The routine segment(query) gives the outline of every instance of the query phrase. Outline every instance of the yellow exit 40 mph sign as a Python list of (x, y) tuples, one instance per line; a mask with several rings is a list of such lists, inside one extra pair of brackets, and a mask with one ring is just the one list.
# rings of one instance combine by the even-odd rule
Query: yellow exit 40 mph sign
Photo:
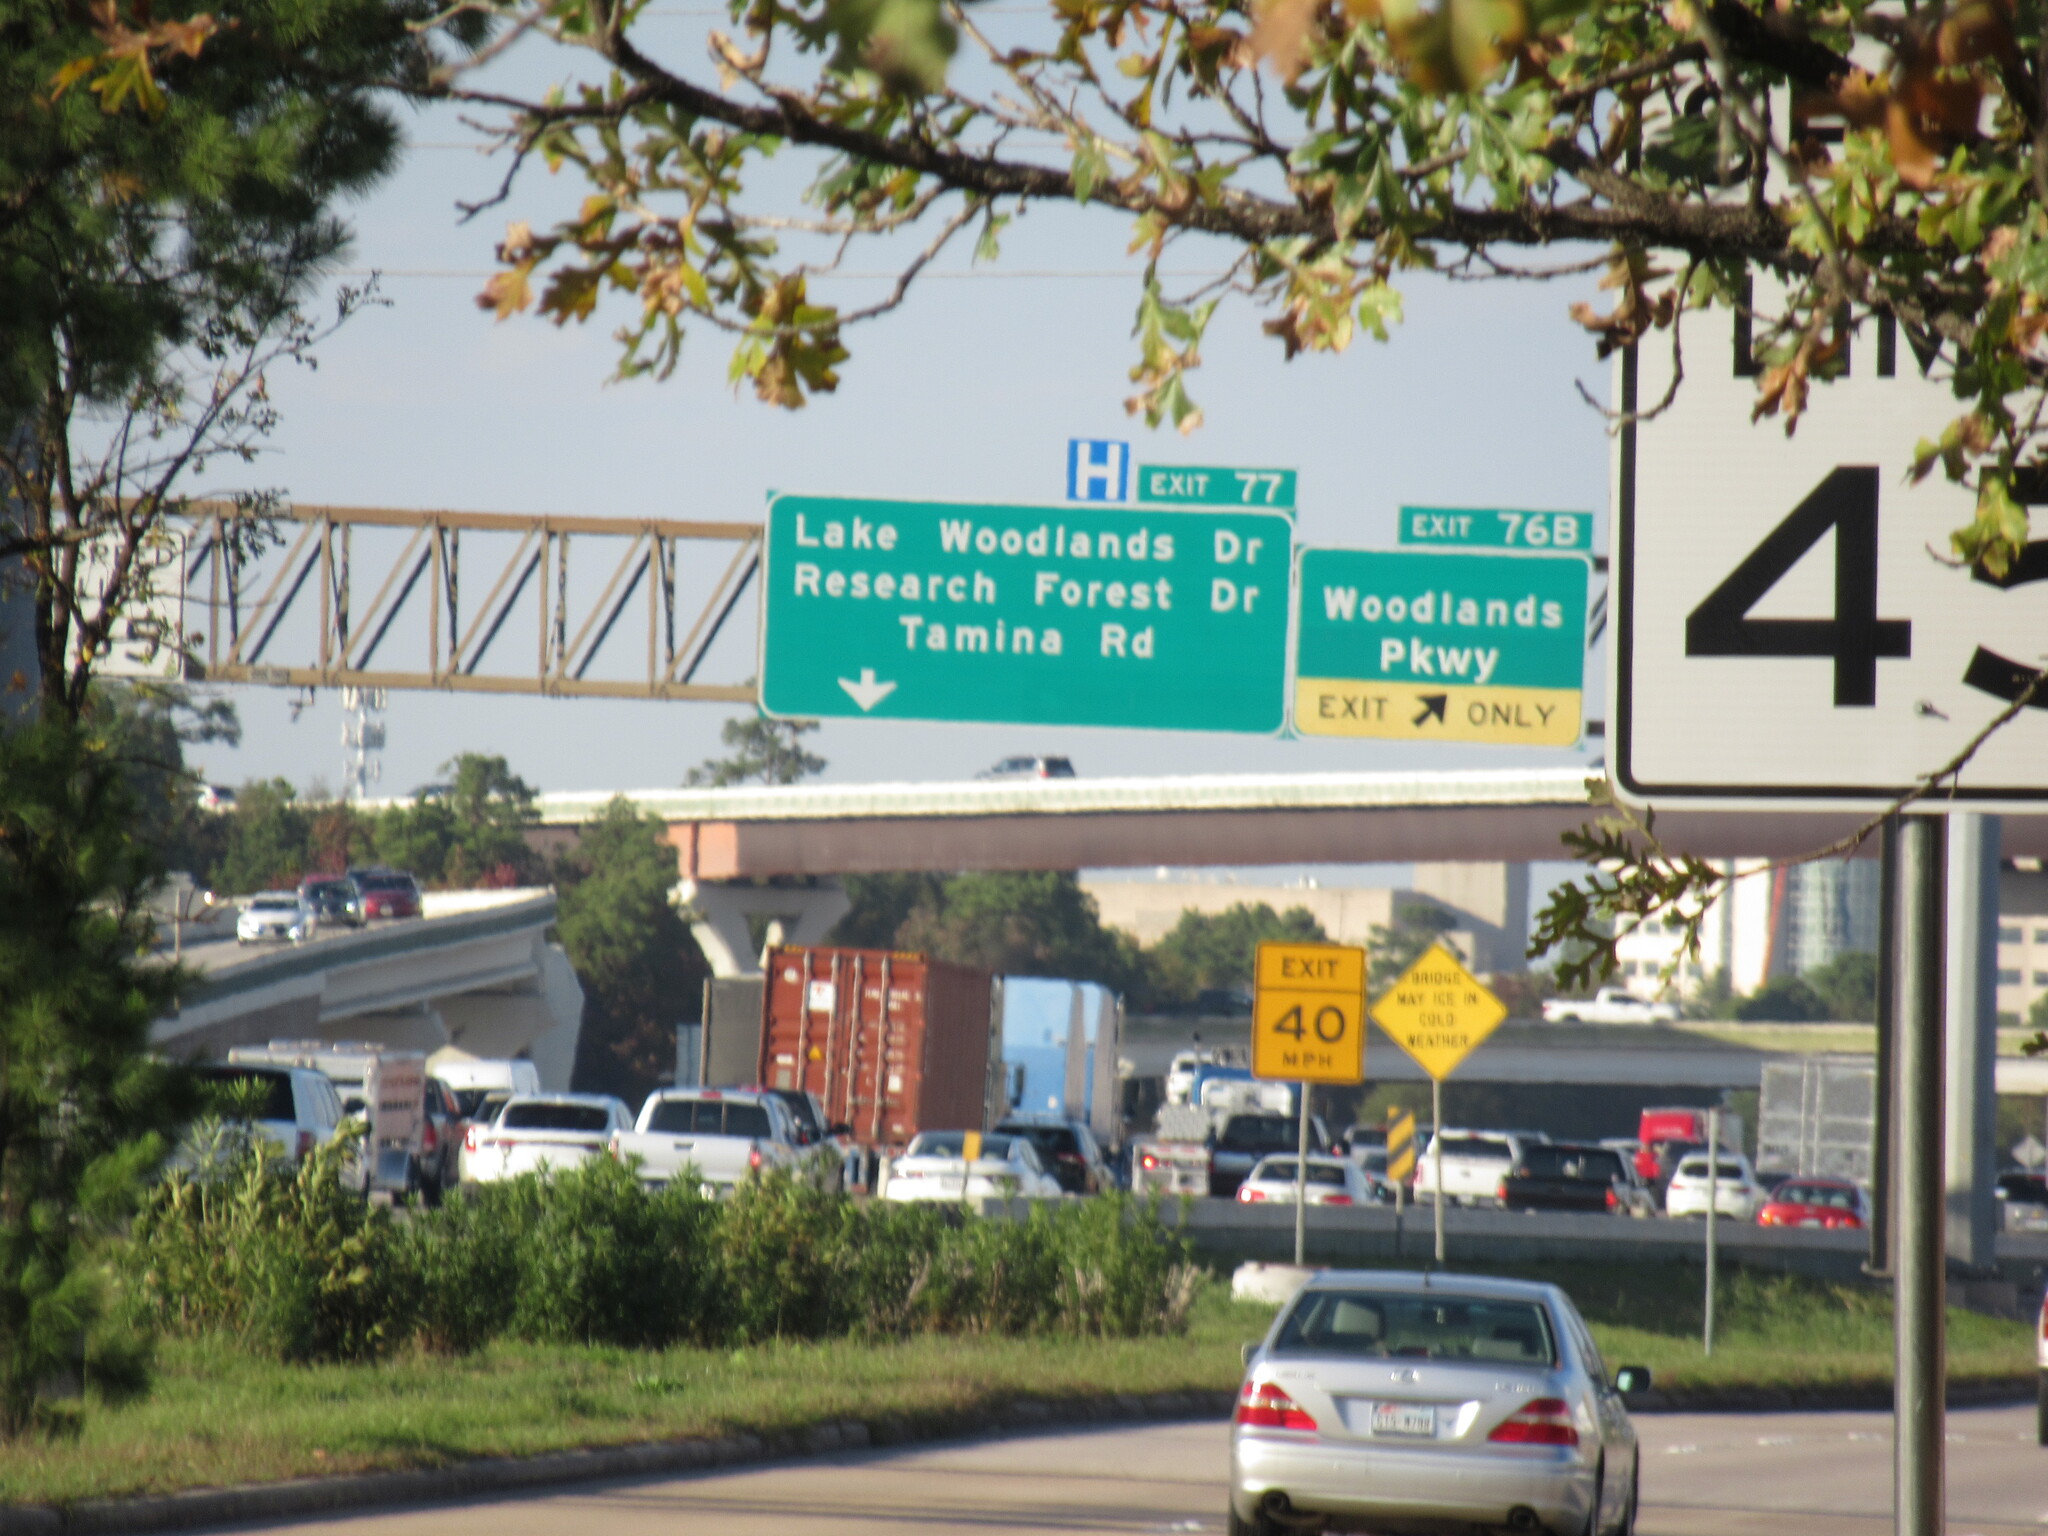
[(1366, 1020), (1366, 955), (1361, 948), (1320, 944), (1262, 943), (1257, 948), (1253, 1042), (1253, 1072), (1258, 1078), (1349, 1085), (1364, 1080)]
[(1507, 1017), (1507, 1007), (1466, 969), (1456, 955), (1438, 943), (1431, 946), (1402, 976), (1372, 1010), (1378, 1025), (1436, 1081), (1445, 1079)]

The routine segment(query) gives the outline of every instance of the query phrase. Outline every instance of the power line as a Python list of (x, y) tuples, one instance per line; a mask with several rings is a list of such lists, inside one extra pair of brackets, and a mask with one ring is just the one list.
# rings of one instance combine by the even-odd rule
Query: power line
[[(1141, 275), (1140, 268), (1122, 269), (1074, 270), (1042, 269), (947, 271), (923, 271), (915, 281), (986, 280), (1127, 280)], [(485, 280), (497, 274), (497, 269), (437, 269), (351, 268), (338, 270), (335, 275), (347, 278)], [(806, 275), (814, 280), (897, 281), (902, 273), (893, 271), (815, 271)], [(1165, 270), (1158, 274), (1162, 279), (1181, 280), (1221, 278), (1224, 270)]]
[[(482, 153), (495, 153), (505, 147), (502, 143), (490, 140), (470, 141), (415, 141), (406, 145), (406, 149), (422, 151), (470, 151)], [(1065, 146), (1069, 141), (1064, 135), (1047, 132), (1016, 132), (1005, 138), (1001, 147), (1008, 148), (1043, 146)], [(955, 146), (960, 152), (970, 154), (983, 152), (998, 147), (987, 143), (965, 143)]]

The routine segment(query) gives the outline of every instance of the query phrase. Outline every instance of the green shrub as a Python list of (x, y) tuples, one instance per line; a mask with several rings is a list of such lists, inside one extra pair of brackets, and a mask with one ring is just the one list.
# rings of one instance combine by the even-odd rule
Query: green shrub
[(489, 1208), (500, 1212), (530, 1200), (530, 1217), (518, 1236), (521, 1252), (513, 1331), (532, 1341), (656, 1347), (698, 1334), (705, 1309), (715, 1298), (710, 1236), (717, 1209), (692, 1186), (678, 1184), (650, 1192), (631, 1171), (609, 1157), (593, 1157), (571, 1172), (519, 1181), (523, 1193)]
[(508, 1333), (535, 1342), (654, 1348), (684, 1341), (722, 1348), (765, 1340), (951, 1333), (1125, 1337), (1182, 1330), (1197, 1285), (1182, 1239), (1159, 1224), (1157, 1205), (1115, 1196), (1040, 1204), (1018, 1219), (981, 1219), (956, 1206), (859, 1202), (783, 1172), (749, 1180), (721, 1203), (684, 1184), (651, 1191), (618, 1162), (600, 1157), (558, 1174), (467, 1188), (399, 1225), (340, 1184), (345, 1148), (324, 1147), (295, 1172), (245, 1133), (215, 1124), (190, 1168), (167, 1177), (134, 1225), (129, 1290), (144, 1320), (177, 1333), (228, 1333), (286, 1361), (374, 1358), (411, 1340), (434, 1352), (466, 1353)]
[(720, 1315), (709, 1320), (727, 1342), (746, 1343), (768, 1338), (816, 1339), (852, 1331), (868, 1298), (849, 1272), (849, 1258), (860, 1248), (861, 1216), (853, 1201), (781, 1170), (746, 1181), (717, 1211)]
[(170, 1332), (228, 1331), (258, 1350), (288, 1361), (375, 1359), (410, 1338), (415, 1330), (419, 1292), (386, 1212), (369, 1210), (359, 1193), (341, 1183), (354, 1143), (342, 1137), (321, 1146), (293, 1169), (260, 1137), (239, 1126), (214, 1122), (194, 1133), (191, 1166), (173, 1172), (157, 1187), (136, 1219), (128, 1259), (131, 1301), (149, 1322)]
[(421, 1346), (438, 1353), (463, 1354), (473, 1352), (510, 1329), (517, 1309), (522, 1267), (540, 1202), (537, 1181), (468, 1185), (451, 1192), (434, 1214), (411, 1221), (401, 1230), (401, 1260), (412, 1273), (418, 1287), (417, 1330)]
[(1053, 1292), (1061, 1270), (1053, 1209), (1035, 1205), (1024, 1220), (967, 1220), (945, 1234), (928, 1291), (930, 1302), (922, 1321), (933, 1331), (1005, 1334), (1044, 1332), (1054, 1319)]
[(1199, 1291), (1199, 1270), (1190, 1261), (1184, 1241), (1160, 1224), (1158, 1195), (1139, 1201), (1124, 1195), (1110, 1195), (1061, 1207), (1056, 1217), (1062, 1267), (1058, 1288), (1059, 1326), (1062, 1332), (1118, 1337), (1179, 1333), (1185, 1329), (1188, 1313)]
[(921, 1331), (950, 1331), (935, 1328), (933, 1319), (941, 1313), (939, 1297), (947, 1291), (947, 1275), (940, 1273), (939, 1254), (950, 1233), (970, 1219), (961, 1208), (936, 1204), (875, 1202), (858, 1209), (840, 1260), (844, 1283), (849, 1295), (847, 1332), (873, 1337), (899, 1337)]

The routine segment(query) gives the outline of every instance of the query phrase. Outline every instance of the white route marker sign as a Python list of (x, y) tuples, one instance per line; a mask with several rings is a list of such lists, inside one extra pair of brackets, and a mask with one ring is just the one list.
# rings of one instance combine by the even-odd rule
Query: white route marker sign
[[(1726, 317), (1696, 318), (1686, 334), (1686, 373), (1673, 406), (1618, 440), (1615, 467), (1615, 634), (1610, 650), (1612, 773), (1624, 797), (1656, 804), (1761, 802), (1874, 807), (1955, 756), (2048, 660), (2048, 539), (2036, 544), (2002, 587), (1947, 563), (1949, 531), (1971, 520), (1975, 493), (1949, 484), (1938, 469), (1917, 487), (1907, 477), (1915, 442), (1935, 439), (1961, 411), (1938, 359), (1929, 378), (1904, 333), (1887, 342), (1873, 320), (1853, 340), (1849, 377), (1813, 388), (1794, 437), (1772, 419), (1750, 425), (1756, 379), (1738, 375)], [(2030, 709), (1989, 742), (1963, 773), (1956, 796), (1936, 796), (1924, 808), (1992, 809), (2048, 799), (2048, 708)], [(1669, 337), (1658, 332), (1639, 349), (1638, 410), (1663, 399), (1671, 374)]]

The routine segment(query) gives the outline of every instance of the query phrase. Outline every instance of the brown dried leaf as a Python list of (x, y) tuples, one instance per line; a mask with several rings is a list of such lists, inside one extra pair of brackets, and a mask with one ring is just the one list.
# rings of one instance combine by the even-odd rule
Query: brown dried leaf
[(1885, 118), (1889, 93), (1887, 83), (1859, 68), (1851, 71), (1830, 95), (1824, 98), (1833, 110), (1854, 127), (1867, 128), (1878, 126)]
[(534, 264), (528, 262), (492, 276), (475, 301), (479, 308), (493, 310), (497, 319), (502, 320), (530, 306), (532, 298), (529, 278)]
[(1887, 102), (1885, 125), (1892, 161), (1901, 181), (1919, 190), (1927, 190), (1932, 186), (1943, 160), (1922, 132), (1912, 113), (1901, 100)]
[(1271, 64), (1283, 79), (1292, 83), (1306, 67), (1313, 34), (1317, 0), (1259, 0), (1254, 11), (1253, 27), (1247, 45), (1254, 60)]
[(1809, 386), (1802, 354), (1796, 354), (1791, 361), (1764, 370), (1760, 380), (1758, 395), (1752, 411), (1752, 422), (1783, 413), (1788, 437), (1796, 431), (1797, 420), (1804, 409)]
[(184, 53), (189, 57), (198, 57), (206, 41), (220, 30), (220, 24), (210, 14), (199, 14), (184, 22), (172, 21), (165, 22), (152, 29), (152, 39), (161, 45)]
[(2009, 5), (1998, 0), (1968, 0), (1949, 11), (1934, 33), (1934, 53), (1941, 64), (1954, 68), (1966, 67), (1993, 58), (2009, 64), (2021, 62), (2013, 31)]

